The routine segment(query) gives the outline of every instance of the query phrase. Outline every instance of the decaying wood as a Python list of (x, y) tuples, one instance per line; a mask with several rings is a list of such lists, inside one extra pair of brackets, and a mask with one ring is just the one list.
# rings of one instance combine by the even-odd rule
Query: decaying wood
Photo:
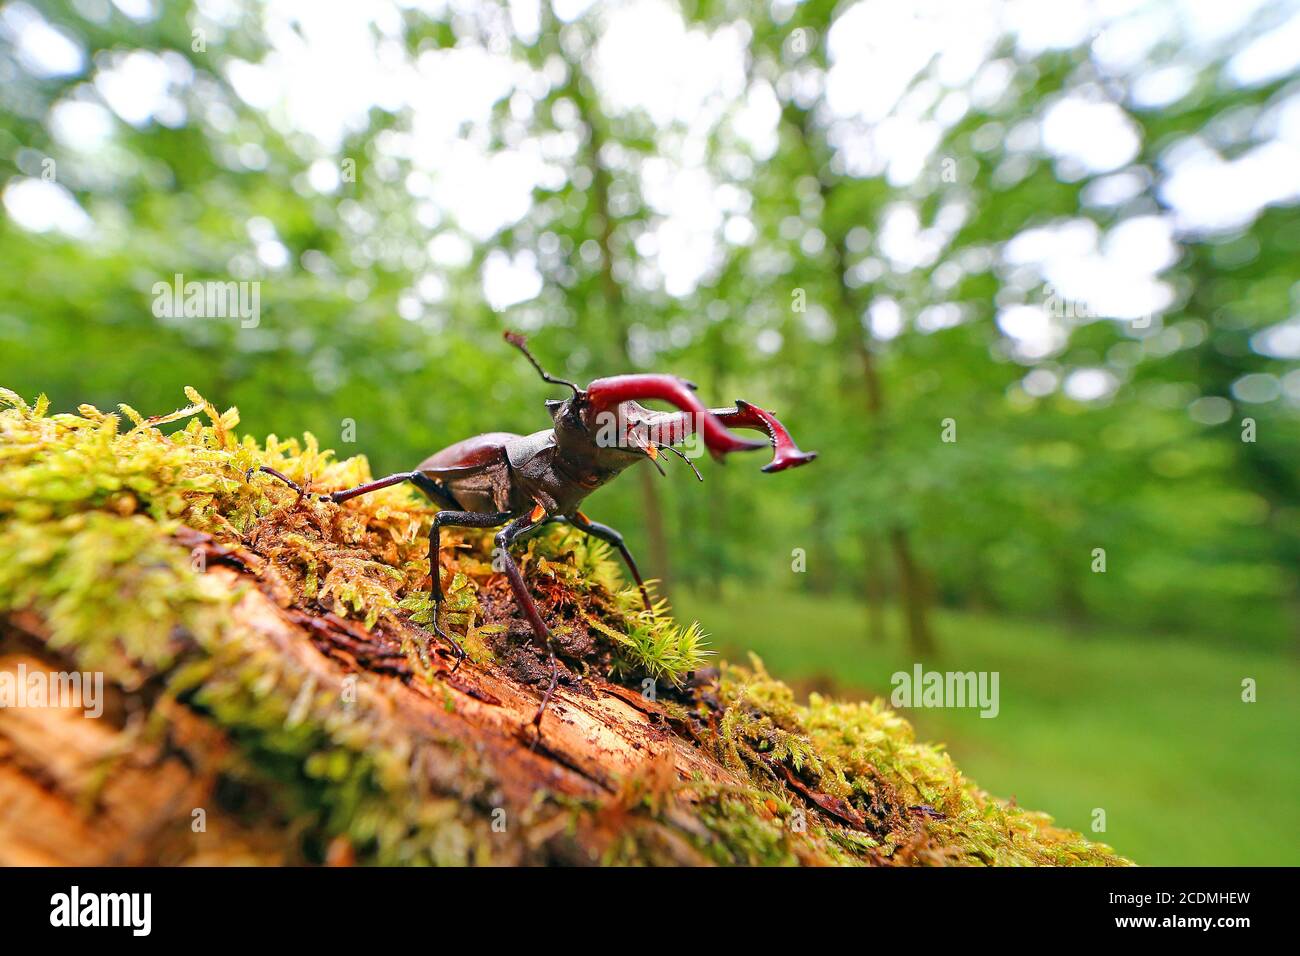
[[(377, 634), (332, 614), (281, 605), (275, 580), (260, 580), (246, 568), (264, 570), (255, 554), (213, 545), (213, 559), (242, 567), (212, 566), (207, 572), (244, 593), (232, 610), (234, 621), (312, 677), (316, 690), (342, 695), (349, 678), (355, 695), (425, 758), (421, 767), (433, 792), (503, 808), (512, 820), (533, 814), (538, 792), (616, 806), (629, 781), (703, 781), (741, 786), (731, 773), (670, 727), (669, 713), (653, 700), (593, 675), (557, 691), (538, 741), (532, 722), (539, 701), (537, 688), (520, 683), (502, 669), (467, 661), (453, 672), (454, 658), (445, 646), (430, 645), (439, 669), (434, 683), (411, 679), (396, 625), (386, 624)], [(113, 689), (106, 719), (88, 720), (77, 710), (0, 708), (0, 864), (131, 864), (161, 862), (275, 862), (292, 860), (294, 850), (266, 832), (244, 833), (213, 808), (223, 747), (219, 732), (174, 702)], [(550, 826), (543, 818), (529, 828), (530, 845), (493, 847), (497, 862), (525, 862), (539, 858), (595, 862), (612, 834), (570, 833), (572, 818), (557, 812)], [(43, 625), (28, 614), (2, 622), (0, 670), (57, 671), (67, 665), (43, 647)], [(145, 712), (151, 706), (170, 706), (167, 739), (159, 744), (140, 731)], [(663, 827), (658, 839), (669, 856), (685, 863), (704, 862), (672, 827)], [(474, 752), (476, 765), (491, 767), (492, 792), (475, 792), (481, 782), (462, 777), (464, 748)], [(195, 808), (205, 808), (207, 832), (222, 830), (221, 844), (190, 832)], [(673, 825), (689, 834), (696, 826), (680, 813)]]
[[(220, 734), (199, 718), (164, 701), (157, 704), (168, 709), (170, 740), (163, 745), (145, 740), (139, 703), (110, 686), (103, 719), (87, 719), (80, 709), (70, 707), (0, 708), (0, 866), (51, 865), (113, 866), (158, 863), (281, 863), (286, 859), (273, 834), (251, 832), (214, 808), (215, 758), (225, 748)], [(42, 625), (29, 615), (0, 623), (0, 673), (53, 674), (67, 665), (41, 647)], [(193, 827), (196, 808), (204, 808), (203, 840)]]

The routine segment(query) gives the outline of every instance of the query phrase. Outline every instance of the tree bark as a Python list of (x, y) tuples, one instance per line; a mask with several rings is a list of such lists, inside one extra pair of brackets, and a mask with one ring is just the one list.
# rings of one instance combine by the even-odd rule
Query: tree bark
[(885, 612), (885, 589), (881, 574), (881, 563), (879, 559), (879, 544), (875, 536), (868, 533), (863, 535), (863, 551), (865, 558), (866, 579), (864, 585), (867, 606), (868, 632), (869, 639), (876, 643), (885, 643), (888, 638), (888, 629)]
[(912, 555), (908, 536), (901, 528), (897, 527), (890, 530), (889, 537), (899, 574), (900, 593), (907, 622), (910, 650), (919, 659), (932, 659), (937, 649), (928, 623), (929, 586), (923, 571), (918, 567)]
[[(918, 658), (932, 657), (937, 650), (929, 622), (929, 590), (923, 570), (914, 558), (907, 529), (896, 523), (887, 530), (898, 577), (900, 602), (903, 608), (909, 650)], [(848, 335), (861, 370), (866, 409), (870, 421), (879, 424), (884, 416), (884, 394), (874, 355), (866, 340), (859, 319), (860, 310), (847, 279), (847, 249), (842, 235), (834, 239), (837, 284), (841, 318), (838, 325)], [(868, 542), (863, 554), (869, 575), (875, 562), (874, 545)], [(824, 203), (830, 203), (831, 191), (823, 181), (822, 192)], [(882, 458), (882, 449), (878, 444), (867, 453)], [(877, 601), (869, 589), (867, 599), (869, 605)]]
[[(490, 835), (494, 863), (596, 863), (613, 849), (619, 835), (558, 810), (539, 819), (533, 805), (541, 790), (562, 800), (617, 805), (631, 781), (707, 781), (739, 789), (743, 782), (688, 739), (668, 729), (671, 719), (666, 707), (632, 690), (589, 675), (577, 689), (559, 688), (545, 719), (540, 743), (532, 727), (539, 694), (499, 670), (466, 663), (450, 674), (451, 657), (440, 649), (443, 677), (435, 686), (412, 680), (402, 664), (382, 663), (385, 645), (420, 636), (387, 629), (382, 638), (347, 620), (278, 604), (248, 572), (216, 566), (209, 571), (232, 589), (246, 589), (232, 614), (239, 627), (257, 636), (261, 652), (291, 661), (310, 675), (316, 693), (342, 695), (349, 677), (356, 681), (360, 707), (374, 708), (387, 729), (422, 753), (421, 768), (434, 793), (448, 793), (473, 804), (486, 798), (507, 822), (504, 832)], [(3, 707), (0, 715), (0, 865), (117, 865), (219, 863), (302, 863), (294, 835), (273, 823), (250, 828), (222, 807), (226, 760), (233, 745), (201, 712), (144, 690), (129, 693), (110, 685), (105, 719), (87, 719), (76, 709)], [(49, 633), (43, 621), (26, 614), (0, 619), (0, 672), (67, 673), (70, 665), (46, 644)], [(669, 816), (673, 823), (652, 823), (657, 862), (695, 865), (708, 861), (681, 836), (699, 831), (680, 807)], [(495, 793), (481, 795), (457, 754), (468, 750), (491, 765)], [(160, 740), (145, 732), (145, 715), (158, 707), (165, 711), (169, 729)], [(347, 859), (345, 840), (330, 856)], [(193, 829), (201, 810), (205, 831)], [(527, 830), (510, 822), (528, 819)]]

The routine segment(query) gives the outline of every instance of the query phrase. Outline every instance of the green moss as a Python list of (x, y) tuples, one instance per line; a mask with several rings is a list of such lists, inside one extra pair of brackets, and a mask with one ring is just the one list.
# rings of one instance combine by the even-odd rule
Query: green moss
[(684, 626), (673, 619), (664, 600), (655, 601), (652, 609), (646, 609), (639, 588), (622, 583), (610, 545), (570, 528), (537, 538), (530, 542), (525, 562), (533, 571), (560, 583), (578, 599), (573, 602), (577, 615), (589, 628), (612, 644), (611, 676), (624, 679), (648, 677), (679, 688), (688, 675), (704, 665), (711, 653), (705, 646), (705, 634), (697, 621)]
[(113, 681), (129, 689), (170, 666), (181, 650), (179, 623), (187, 633), (211, 635), (219, 618), (212, 611), (230, 598), (189, 571), (187, 553), (159, 533), (159, 525), (144, 516), (121, 516), (92, 512), (36, 521), (7, 521), (0, 525), (0, 609), (39, 608), (51, 632), (50, 645), (59, 651), (73, 651), (86, 669), (101, 670)]
[[(361, 860), (385, 865), (490, 863), (488, 823), (461, 801), (431, 792), (415, 770), (422, 762), (413, 743), (394, 734), (372, 716), (378, 712), (367, 684), (358, 684), (356, 703), (345, 704), (274, 654), (229, 632), (213, 655), (172, 680), (171, 693), (210, 714), (237, 745), (250, 780), (271, 787), (280, 800), (286, 819), (303, 829), (305, 837), (320, 834), (319, 841), (342, 834), (349, 839)], [(468, 788), (479, 774), (468, 762), (461, 770)]]
[[(403, 485), (339, 506), (305, 497), (251, 468), (265, 463), (318, 490), (352, 486), (371, 477), (364, 457), (337, 461), (313, 439), (239, 438), (236, 410), (219, 411), (191, 389), (189, 407), (150, 419), (123, 405), (120, 417), (84, 405), (77, 414), (51, 415), (43, 399), (32, 405), (0, 389), (0, 614), (34, 610), (47, 624), (50, 645), (86, 669), (100, 669), (129, 692), (149, 682), (164, 695), (207, 714), (236, 745), (227, 772), (260, 785), (309, 848), (345, 835), (363, 861), (385, 863), (492, 862), (490, 817), (472, 796), (496, 785), (475, 754), (438, 744), (437, 760), (452, 763), (460, 799), (433, 791), (426, 777), (431, 757), (379, 717), (368, 675), (360, 675), (357, 703), (347, 706), (228, 614), (239, 595), (217, 586), (176, 537), (186, 525), (265, 559), (264, 581), (275, 581), (289, 603), (323, 608), (372, 628), (394, 619), (429, 625), (427, 532), (434, 509)], [(964, 779), (943, 750), (914, 741), (910, 725), (880, 703), (841, 704), (815, 696), (803, 706), (755, 660), (749, 668), (723, 666), (718, 681), (687, 681), (708, 658), (699, 626), (676, 623), (662, 601), (648, 614), (637, 589), (625, 584), (607, 546), (570, 529), (554, 528), (531, 540), (520, 559), (545, 612), (563, 632), (588, 634), (576, 666), (634, 683), (647, 676), (677, 689), (662, 700), (676, 727), (735, 773), (738, 783), (680, 782), (661, 767), (605, 802), (570, 806), (540, 792), (537, 800), (604, 834), (607, 863), (680, 861), (684, 845), (702, 861), (746, 865), (890, 863), (1037, 864), (1123, 863), (1109, 849), (1052, 827), (1049, 818), (994, 800)], [(443, 626), (456, 634), (476, 663), (491, 666), (506, 635), (501, 620), (490, 621), (488, 593), (502, 584), (490, 561), (491, 534), (443, 532)], [(403, 647), (414, 679), (435, 682), (429, 647), (412, 639)], [(168, 435), (161, 427), (186, 422)]]
[(714, 706), (705, 705), (714, 719), (700, 726), (699, 739), (724, 763), (762, 787), (816, 802), (856, 825), (828, 833), (838, 848), (854, 857), (889, 862), (979, 865), (1113, 865), (1126, 863), (1105, 846), (1052, 826), (1050, 817), (994, 799), (966, 779), (941, 747), (916, 741), (910, 724), (880, 701), (865, 703), (834, 702), (814, 693), (805, 707), (796, 703), (789, 687), (770, 677), (756, 657), (749, 668), (724, 667)]

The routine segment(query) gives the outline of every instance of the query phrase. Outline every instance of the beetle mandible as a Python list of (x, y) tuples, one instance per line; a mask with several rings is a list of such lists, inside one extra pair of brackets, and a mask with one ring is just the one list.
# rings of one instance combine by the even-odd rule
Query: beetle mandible
[[(441, 527), (488, 528), (504, 526), (494, 539), (497, 558), (508, 579), (515, 598), (550, 661), (550, 680), (532, 722), (540, 738), (541, 721), (558, 682), (558, 667), (549, 632), (509, 549), (523, 538), (551, 522), (567, 522), (617, 549), (639, 588), (647, 610), (652, 606), (641, 574), (620, 533), (588, 518), (578, 507), (587, 496), (631, 466), (648, 459), (662, 472), (660, 453), (667, 450), (681, 457), (700, 478), (689, 458), (674, 446), (699, 431), (709, 452), (719, 461), (726, 453), (772, 447), (775, 455), (762, 471), (775, 472), (809, 463), (817, 453), (800, 451), (781, 422), (772, 413), (740, 400), (733, 408), (707, 409), (696, 397), (693, 383), (666, 374), (627, 374), (595, 379), (586, 388), (549, 374), (530, 352), (523, 336), (507, 331), (504, 339), (520, 350), (547, 383), (569, 387), (572, 397), (546, 402), (554, 427), (525, 436), (502, 432), (487, 433), (460, 441), (430, 456), (412, 471), (402, 472), (319, 497), (335, 503), (409, 481), (441, 507), (432, 520), (429, 552), (434, 631), (452, 646), (459, 665), (466, 655), (459, 642), (438, 623), (443, 597), (439, 558)], [(659, 399), (678, 407), (678, 412), (659, 412), (640, 405), (637, 399)], [(731, 427), (766, 431), (769, 441), (743, 439), (731, 433)], [(255, 471), (267, 472), (302, 494), (303, 489), (278, 470), (260, 465)]]

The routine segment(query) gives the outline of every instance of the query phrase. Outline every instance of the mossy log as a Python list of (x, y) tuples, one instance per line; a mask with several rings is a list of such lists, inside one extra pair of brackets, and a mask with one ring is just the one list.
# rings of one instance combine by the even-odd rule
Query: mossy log
[(117, 416), (90, 407), (59, 416), (1, 390), (0, 433), (0, 677), (74, 672), (103, 673), (106, 688), (99, 720), (69, 707), (0, 707), (0, 864), (352, 863), (411, 864), (1125, 864), (1109, 848), (1053, 826), (1049, 818), (988, 796), (963, 777), (943, 750), (914, 740), (910, 726), (881, 702), (839, 703), (815, 695), (804, 705), (760, 664), (711, 666), (700, 627), (677, 624), (663, 603), (646, 613), (604, 546), (564, 529), (537, 536), (521, 555), (526, 576), (555, 636), (563, 676), (538, 738), (532, 722), (549, 671), (503, 580), (490, 564), (490, 534), (445, 535), (440, 573), (449, 598), (441, 621), (470, 653), (463, 665), (431, 631), (426, 535), (433, 508), (402, 486), (339, 506), (297, 494), (247, 470), (266, 463), (319, 490), (349, 486), (369, 476), (364, 458), (336, 461), (313, 440), (239, 439), (235, 410), (220, 413), (190, 389), (190, 407), (148, 420), (124, 405)]

